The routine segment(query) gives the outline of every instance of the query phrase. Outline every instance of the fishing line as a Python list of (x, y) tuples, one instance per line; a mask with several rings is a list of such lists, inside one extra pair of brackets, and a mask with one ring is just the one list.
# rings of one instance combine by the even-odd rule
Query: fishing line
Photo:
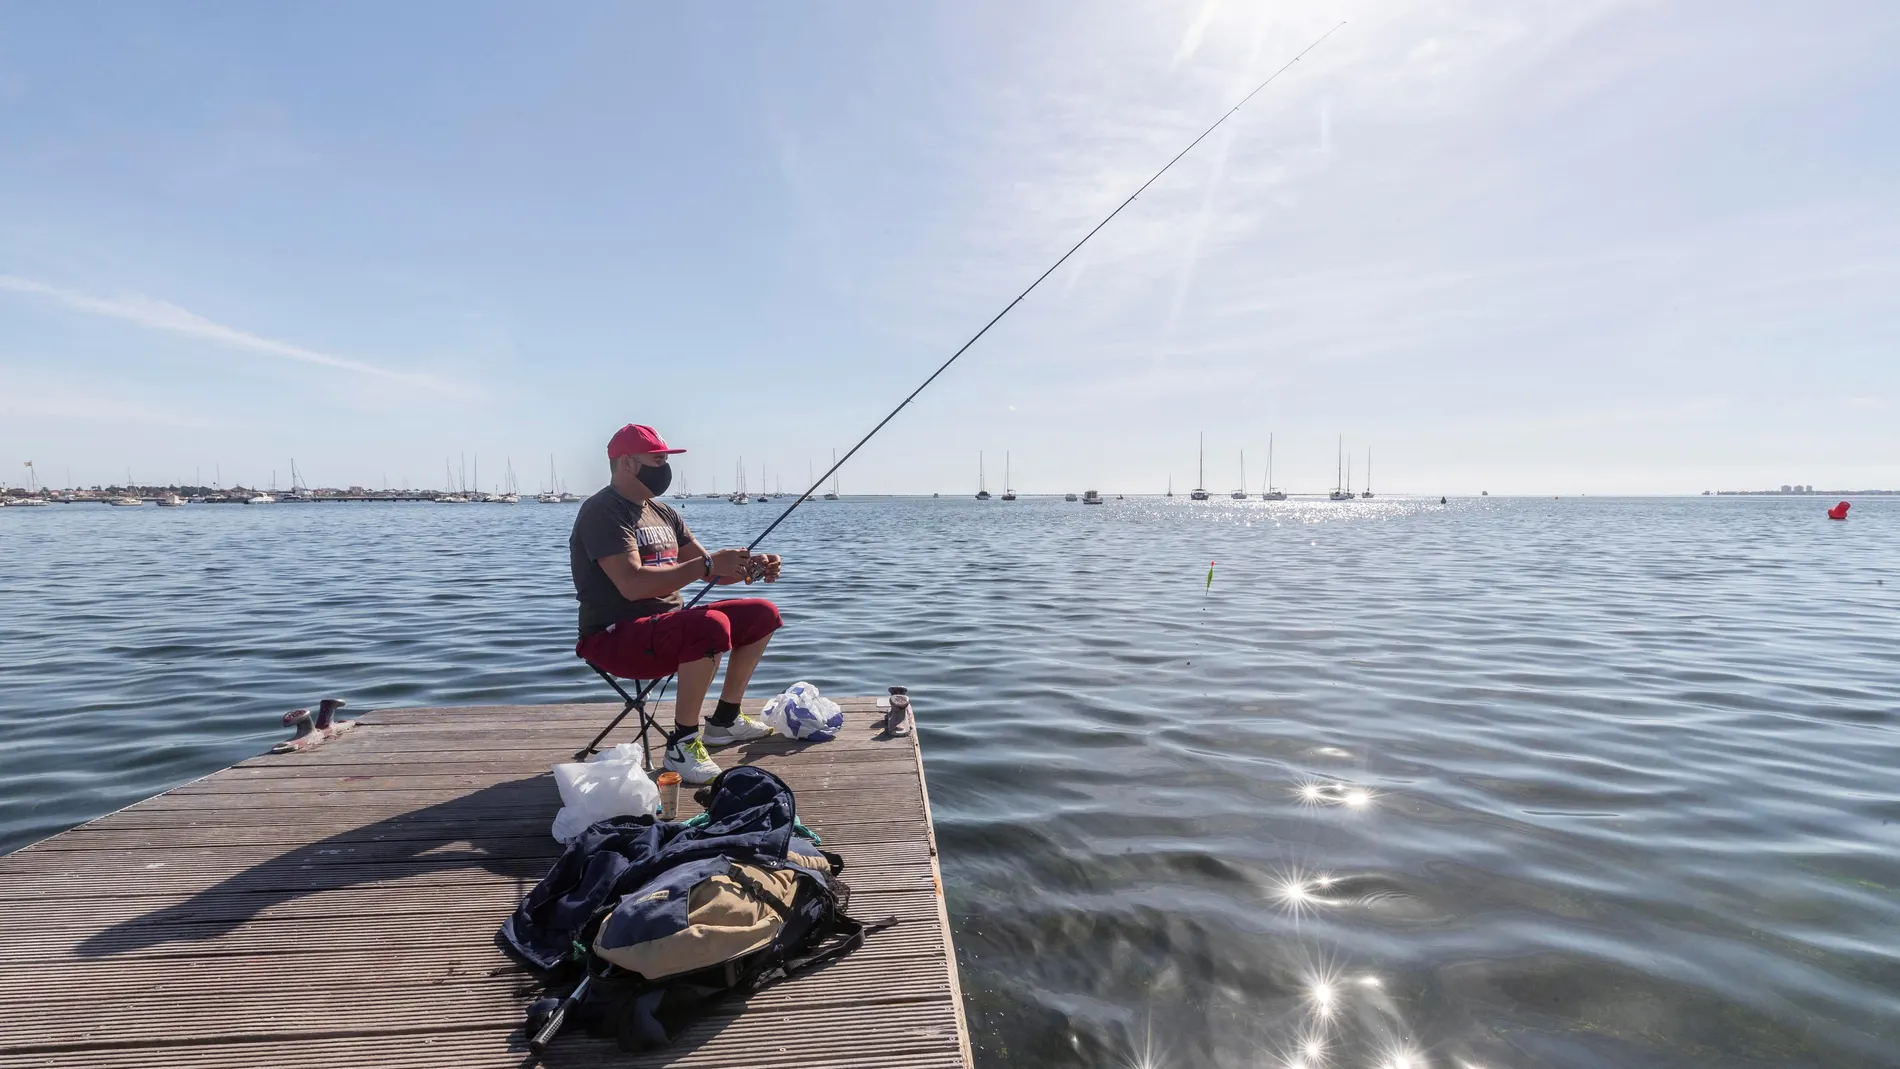
[[(1109, 213), (960, 347), (840, 458), (802, 494), (745, 546), (748, 555), (863, 447), (992, 328), (1121, 212), (1207, 137), (1269, 85), (1344, 25), (1344, 20), (1327, 31), (1269, 76), (1208, 127)], [(580, 761), (595, 752), (598, 745), (635, 707), (644, 712), (644, 699), (658, 681), (648, 681), (638, 689), (634, 704), (615, 718), (575, 758)], [(715, 586), (706, 583), (681, 610), (694, 608)]]

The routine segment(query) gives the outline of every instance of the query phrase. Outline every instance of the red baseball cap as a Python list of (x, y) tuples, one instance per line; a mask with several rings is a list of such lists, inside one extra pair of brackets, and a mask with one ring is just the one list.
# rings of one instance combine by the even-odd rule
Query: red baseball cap
[(610, 460), (623, 456), (648, 453), (667, 454), (684, 453), (685, 449), (669, 448), (664, 440), (653, 428), (643, 425), (630, 424), (623, 427), (612, 436), (608, 445), (608, 456)]

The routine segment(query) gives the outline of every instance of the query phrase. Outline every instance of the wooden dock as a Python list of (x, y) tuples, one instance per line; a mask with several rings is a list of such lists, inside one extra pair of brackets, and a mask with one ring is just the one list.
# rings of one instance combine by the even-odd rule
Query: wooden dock
[[(577, 1030), (563, 1034), (540, 1060), (529, 1054), (521, 1028), (524, 1006), (542, 992), (495, 944), (496, 928), (559, 855), (548, 828), (559, 801), (550, 773), (619, 709), (619, 704), (388, 710), (365, 716), (358, 727), (308, 752), (261, 756), (0, 858), (0, 1068), (143, 1069), (286, 1066), (468, 1069), (533, 1066), (861, 1067), (970, 1069), (971, 1059), (916, 736), (886, 737), (873, 699), (845, 699), (846, 731), (832, 743), (804, 744), (775, 737), (721, 751), (721, 765), (754, 764), (780, 774), (796, 792), (801, 818), (846, 860), (854, 916), (903, 919), (844, 960), (722, 1008), (664, 1052), (633, 1056)], [(682, 816), (699, 811), (682, 790)], [(624, 725), (609, 742), (633, 738)]]

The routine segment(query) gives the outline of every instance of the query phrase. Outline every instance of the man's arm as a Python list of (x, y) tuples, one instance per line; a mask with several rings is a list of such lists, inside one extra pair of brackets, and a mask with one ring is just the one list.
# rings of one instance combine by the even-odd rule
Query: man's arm
[(623, 597), (634, 601), (668, 596), (701, 579), (727, 579), (743, 576), (749, 557), (743, 549), (718, 550), (710, 554), (711, 572), (708, 576), (705, 552), (695, 544), (694, 549), (699, 551), (686, 560), (686, 550), (682, 546), (680, 561), (667, 565), (643, 566), (639, 560), (637, 547), (624, 554), (613, 554), (600, 557), (598, 563)]

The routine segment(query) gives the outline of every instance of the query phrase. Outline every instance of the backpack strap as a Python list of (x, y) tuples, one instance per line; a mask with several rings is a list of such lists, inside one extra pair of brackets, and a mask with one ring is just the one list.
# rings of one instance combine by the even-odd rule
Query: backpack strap
[(791, 919), (789, 910), (777, 897), (769, 892), (755, 880), (743, 872), (735, 861), (724, 875), (775, 912), (781, 920), (787, 922)]
[(802, 956), (788, 959), (768, 983), (778, 982), (839, 958), (862, 946), (867, 936), (897, 925), (900, 920), (894, 916), (867, 924), (840, 913), (837, 919), (839, 931), (846, 933), (842, 938), (834, 938), (813, 952)]

